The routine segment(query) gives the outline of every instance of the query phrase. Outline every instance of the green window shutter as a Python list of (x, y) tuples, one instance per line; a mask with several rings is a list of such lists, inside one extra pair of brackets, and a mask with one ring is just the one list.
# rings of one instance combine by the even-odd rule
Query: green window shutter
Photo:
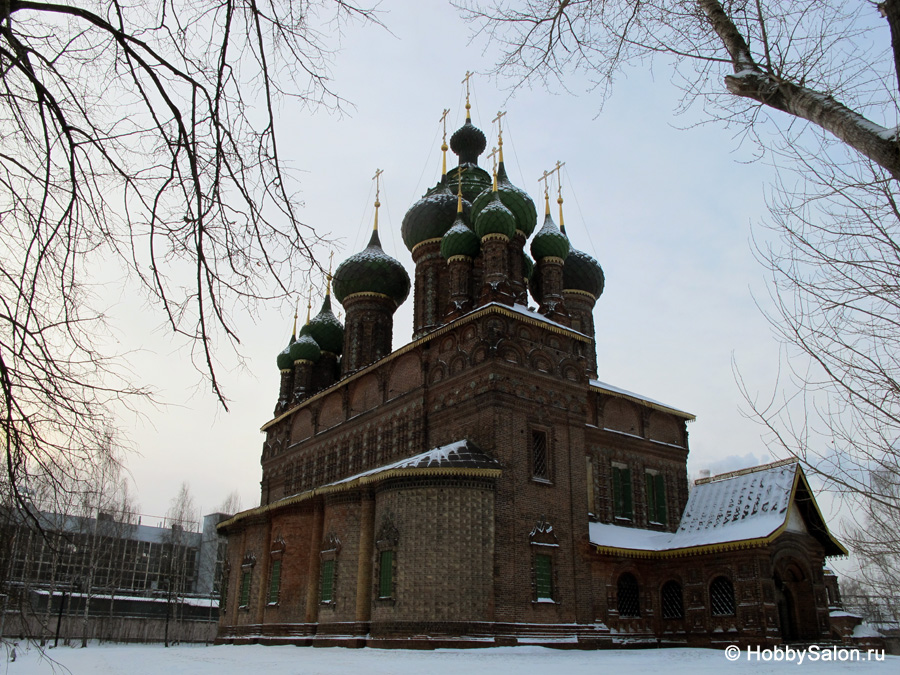
[(280, 583), (281, 563), (280, 559), (273, 562), (272, 567), (269, 587), (268, 604), (275, 604), (279, 601)]
[(535, 567), (536, 595), (538, 599), (552, 599), (552, 559), (550, 555), (544, 554), (539, 554), (535, 556)]
[(241, 578), (240, 599), (240, 606), (244, 607), (249, 606), (251, 573), (250, 571), (244, 571)]
[(392, 597), (393, 593), (392, 583), (393, 579), (393, 550), (386, 550), (381, 552), (380, 557), (379, 598), (388, 598)]
[(624, 510), (622, 482), (621, 477), (621, 469), (617, 467), (612, 467), (613, 485), (613, 496), (614, 516), (619, 517), (623, 517)]
[(330, 602), (333, 600), (334, 592), (334, 560), (329, 560), (322, 563), (321, 580), (321, 602)]
[(655, 487), (656, 507), (657, 521), (661, 523), (667, 523), (666, 495), (665, 488), (665, 478), (663, 474), (657, 474), (655, 477), (656, 486)]
[(633, 519), (632, 487), (631, 472), (630, 468), (621, 469), (621, 476), (623, 500), (623, 517), (629, 519)]
[(648, 522), (658, 522), (656, 508), (655, 488), (654, 475), (645, 471), (646, 499)]

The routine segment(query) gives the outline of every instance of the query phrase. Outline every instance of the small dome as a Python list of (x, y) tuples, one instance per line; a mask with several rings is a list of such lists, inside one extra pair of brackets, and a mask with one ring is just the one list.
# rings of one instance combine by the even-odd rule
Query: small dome
[[(537, 212), (534, 202), (525, 191), (513, 185), (509, 180), (502, 161), (498, 168), (497, 178), (499, 195), (502, 202), (513, 214), (516, 220), (516, 229), (521, 230), (527, 237), (531, 235), (535, 228), (537, 220)], [(492, 188), (484, 191), (477, 196), (472, 205), (471, 217), (474, 222), (480, 212), (491, 200)]]
[(353, 294), (366, 292), (383, 294), (393, 299), (398, 306), (404, 302), (410, 292), (410, 280), (406, 271), (399, 262), (384, 252), (381, 246), (377, 230), (373, 230), (372, 237), (364, 250), (351, 256), (339, 265), (333, 277), (333, 287), (335, 298), (343, 304), (345, 298)]
[[(407, 212), (403, 219), (401, 232), (404, 243), (410, 251), (418, 244), (429, 239), (433, 239), (443, 237), (453, 224), (457, 213), (457, 195), (449, 189), (446, 175), (437, 186), (427, 192), (425, 196), (414, 204)], [(470, 203), (464, 200), (463, 205), (463, 212), (468, 214), (471, 207)]]
[(545, 218), (544, 223), (532, 241), (531, 246), (531, 253), (535, 260), (539, 260), (546, 257), (554, 257), (565, 259), (569, 252), (570, 248), (568, 238), (559, 229), (548, 212)]
[(478, 237), (482, 238), (490, 234), (501, 234), (510, 239), (515, 235), (516, 221), (514, 214), (502, 203), (498, 193), (494, 193), (491, 201), (481, 209), (475, 222), (475, 231)]
[(480, 242), (478, 237), (465, 223), (462, 217), (458, 217), (453, 225), (442, 238), (440, 249), (442, 256), (446, 259), (456, 256), (463, 255), (474, 259), (480, 253)]
[(460, 164), (472, 163), (477, 165), (477, 158), (486, 149), (486, 139), (483, 132), (472, 124), (471, 119), (467, 118), (464, 125), (452, 134), (450, 141), (450, 147), (455, 154), (458, 155)]
[(287, 346), (277, 355), (277, 365), (279, 370), (287, 370), (291, 368), (293, 364), (293, 360), (290, 357), (290, 352), (292, 345), (296, 342), (296, 338), (292, 336)]
[(492, 189), (492, 177), (488, 172), (473, 163), (465, 164), (460, 163), (460, 166), (454, 168), (449, 171), (447, 175), (447, 183), (449, 188), (456, 188), (458, 181), (459, 172), (462, 170), (462, 193), (464, 200), (471, 202), (484, 191)]
[(342, 353), (344, 332), (342, 325), (332, 311), (330, 293), (327, 292), (320, 312), (307, 323), (308, 332), (322, 350), (338, 355)]
[(301, 331), (296, 341), (291, 345), (290, 352), (290, 358), (292, 364), (298, 360), (305, 360), (315, 362), (319, 360), (321, 356), (321, 350), (319, 346), (309, 333), (307, 324)]
[(584, 291), (591, 294), (597, 300), (603, 292), (605, 284), (605, 278), (601, 266), (592, 256), (572, 248), (565, 260), (563, 270), (563, 288)]

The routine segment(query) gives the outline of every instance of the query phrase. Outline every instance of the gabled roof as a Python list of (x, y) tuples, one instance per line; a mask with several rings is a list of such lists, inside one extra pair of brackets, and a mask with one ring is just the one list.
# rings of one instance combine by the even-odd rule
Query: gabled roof
[(829, 532), (799, 463), (795, 460), (787, 460), (697, 481), (691, 493), (678, 529), (675, 533), (650, 531), (599, 523), (590, 523), (590, 540), (599, 552), (650, 557), (666, 557), (686, 555), (690, 553), (753, 547), (770, 543), (785, 531), (792, 506), (796, 506), (802, 516), (808, 532), (824, 546), (826, 555), (846, 555), (847, 551)]
[(388, 464), (278, 500), (269, 504), (242, 512), (218, 525), (218, 529), (222, 530), (245, 518), (281, 508), (301, 502), (316, 496), (350, 489), (389, 478), (403, 476), (430, 475), (462, 475), (496, 477), (502, 470), (498, 461), (485, 453), (469, 440), (464, 439)]

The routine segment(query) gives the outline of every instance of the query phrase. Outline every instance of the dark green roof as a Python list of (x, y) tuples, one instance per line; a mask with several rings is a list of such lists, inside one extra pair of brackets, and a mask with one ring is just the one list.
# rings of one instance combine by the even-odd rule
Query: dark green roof
[(305, 360), (315, 362), (319, 360), (321, 356), (321, 350), (319, 346), (313, 338), (308, 332), (308, 323), (301, 332), (297, 339), (290, 348), (290, 356), (292, 363), (298, 360)]
[(293, 361), (290, 356), (290, 350), (296, 339), (296, 338), (293, 334), (288, 344), (278, 355), (276, 360), (279, 370), (287, 370), (291, 368), (293, 364)]
[(483, 152), (486, 147), (486, 139), (484, 133), (472, 124), (470, 119), (467, 119), (462, 127), (453, 133), (450, 140), (450, 147), (453, 152), (458, 155), (460, 164), (471, 163), (477, 163), (478, 156)]
[[(522, 231), (527, 237), (531, 235), (535, 228), (537, 220), (537, 214), (534, 202), (525, 191), (513, 185), (509, 180), (503, 162), (500, 162), (498, 169), (497, 178), (499, 195), (502, 202), (515, 216), (517, 229)], [(471, 218), (474, 223), (479, 213), (490, 201), (493, 189), (486, 189), (477, 196), (473, 202)]]
[(442, 239), (440, 248), (442, 256), (446, 259), (454, 256), (461, 255), (467, 256), (474, 259), (480, 252), (480, 242), (478, 237), (465, 223), (463, 217), (458, 217), (451, 228), (447, 232)]
[(321, 349), (336, 354), (342, 354), (344, 330), (342, 325), (332, 311), (330, 294), (326, 294), (322, 307), (319, 313), (311, 319), (308, 325), (308, 332), (318, 344)]
[(490, 174), (478, 166), (474, 163), (461, 164), (450, 170), (447, 175), (447, 182), (448, 186), (451, 190), (455, 190), (457, 186), (459, 172), (462, 170), (462, 193), (465, 200), (471, 202), (480, 194), (485, 190), (492, 188), (492, 178)]
[(565, 259), (568, 254), (570, 247), (568, 239), (559, 229), (548, 212), (545, 218), (544, 223), (532, 241), (531, 246), (531, 253), (535, 260), (539, 260), (546, 257), (556, 257)]
[(583, 252), (571, 248), (565, 260), (563, 270), (563, 288), (585, 291), (591, 294), (596, 300), (603, 293), (605, 282), (604, 274), (600, 265), (594, 258)]
[[(429, 191), (407, 211), (402, 223), (401, 232), (404, 243), (410, 251), (418, 244), (429, 239), (441, 238), (452, 226), (456, 217), (458, 203), (456, 194), (448, 187), (446, 174), (437, 186)], [(471, 207), (470, 202), (463, 200), (463, 210), (465, 214), (469, 213)]]
[(373, 230), (372, 236), (367, 247), (362, 251), (351, 256), (339, 265), (333, 277), (333, 287), (335, 298), (342, 303), (347, 296), (357, 293), (369, 292), (382, 294), (392, 298), (398, 306), (404, 302), (410, 292), (410, 280), (406, 271), (398, 261), (384, 252), (381, 246), (377, 230)]
[(494, 192), (489, 203), (481, 209), (475, 221), (475, 231), (478, 237), (482, 238), (490, 234), (501, 234), (511, 239), (515, 235), (516, 227), (516, 220), (514, 215), (502, 202), (498, 193)]

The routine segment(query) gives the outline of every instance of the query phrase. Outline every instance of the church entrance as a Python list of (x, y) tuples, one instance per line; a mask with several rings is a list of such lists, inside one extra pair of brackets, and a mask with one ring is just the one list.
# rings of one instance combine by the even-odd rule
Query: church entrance
[(776, 603), (783, 642), (813, 641), (819, 638), (815, 599), (811, 579), (799, 562), (793, 559), (788, 559), (777, 566), (777, 570), (774, 576)]

